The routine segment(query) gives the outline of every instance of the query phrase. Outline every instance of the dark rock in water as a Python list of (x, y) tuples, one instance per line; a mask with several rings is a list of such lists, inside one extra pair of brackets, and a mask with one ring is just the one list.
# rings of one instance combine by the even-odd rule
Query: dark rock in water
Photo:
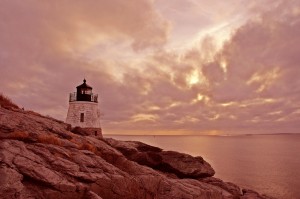
[(213, 177), (206, 177), (208, 178), (203, 178), (199, 179), (200, 181), (205, 182), (212, 185), (220, 188), (226, 191), (230, 194), (231, 194), (233, 198), (239, 198), (240, 194), (241, 196), (241, 191), (239, 187), (238, 186), (234, 184), (229, 182), (225, 182), (220, 179)]
[(33, 112), (16, 109), (8, 109), (0, 108), (0, 193), (1, 199), (27, 199), (31, 198), (48, 199), (127, 199), (211, 199), (238, 198), (268, 198), (248, 190), (240, 191), (236, 185), (211, 177), (215, 172), (208, 163), (200, 157), (193, 157), (189, 155), (171, 151), (167, 151), (139, 142), (127, 142), (93, 136), (89, 136), (72, 133), (69, 125), (57, 120), (40, 115)]
[(275, 199), (275, 198), (264, 195), (260, 195), (260, 194), (252, 190), (248, 189), (242, 189), (242, 191), (243, 195), (239, 198), (242, 199), (254, 199), (252, 198), (259, 199)]

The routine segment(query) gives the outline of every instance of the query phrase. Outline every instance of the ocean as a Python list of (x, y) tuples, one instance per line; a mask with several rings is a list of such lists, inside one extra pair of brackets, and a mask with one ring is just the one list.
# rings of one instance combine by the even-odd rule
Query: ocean
[(171, 150), (189, 154), (195, 156), (202, 156), (216, 171), (215, 177), (216, 177), (228, 182), (232, 182), (243, 188), (253, 189), (261, 194), (266, 194), (281, 199), (300, 199), (300, 134), (275, 134), (270, 135), (248, 135), (226, 136), (165, 136), (161, 136), (113, 135), (103, 135), (109, 137), (120, 140), (125, 140), (140, 141), (155, 146), (159, 147), (165, 150)]

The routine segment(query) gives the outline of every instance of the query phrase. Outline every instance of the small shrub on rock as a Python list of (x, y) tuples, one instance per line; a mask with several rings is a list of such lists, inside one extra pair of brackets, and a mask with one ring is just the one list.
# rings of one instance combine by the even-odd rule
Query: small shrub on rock
[(95, 146), (87, 142), (85, 142), (81, 143), (78, 147), (79, 150), (87, 150), (93, 152), (94, 154), (97, 150)]
[(0, 103), (1, 107), (8, 108), (16, 108), (18, 109), (19, 107), (11, 101), (12, 100), (2, 94), (1, 92), (0, 94)]
[(52, 135), (42, 134), (44, 135), (38, 135), (38, 138), (37, 138), (40, 143), (51, 144), (59, 146), (63, 145), (62, 144), (60, 139)]

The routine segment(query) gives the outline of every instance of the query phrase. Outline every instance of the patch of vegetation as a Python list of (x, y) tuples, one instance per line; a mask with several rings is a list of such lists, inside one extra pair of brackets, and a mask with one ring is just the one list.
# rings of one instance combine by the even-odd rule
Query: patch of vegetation
[(38, 135), (37, 140), (38, 138), (38, 142), (46, 144), (50, 144), (60, 146), (62, 146), (62, 144), (61, 140), (53, 135), (41, 134), (43, 135)]
[(14, 139), (24, 141), (28, 139), (29, 138), (29, 134), (28, 132), (20, 131), (15, 131), (9, 134), (8, 135), (6, 138)]
[(6, 96), (4, 96), (1, 92), (0, 95), (0, 103), (1, 107), (8, 108), (19, 108), (18, 106), (11, 101), (11, 99)]
[(80, 150), (86, 150), (90, 151), (94, 153), (96, 153), (97, 149), (95, 146), (87, 142), (84, 142), (82, 143), (78, 146), (79, 151)]
[(92, 152), (95, 153), (97, 152), (97, 147), (96, 147), (92, 144), (85, 140), (75, 139), (71, 139), (70, 141), (75, 144), (77, 145), (77, 149), (82, 150), (87, 150)]

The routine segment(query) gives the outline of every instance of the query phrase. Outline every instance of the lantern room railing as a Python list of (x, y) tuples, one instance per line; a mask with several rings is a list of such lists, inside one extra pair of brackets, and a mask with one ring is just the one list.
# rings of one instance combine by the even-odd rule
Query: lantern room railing
[(88, 94), (81, 94), (77, 95), (77, 92), (72, 92), (74, 93), (70, 93), (69, 98), (69, 102), (80, 101), (86, 101), (98, 103), (98, 94), (92, 94), (94, 93)]

